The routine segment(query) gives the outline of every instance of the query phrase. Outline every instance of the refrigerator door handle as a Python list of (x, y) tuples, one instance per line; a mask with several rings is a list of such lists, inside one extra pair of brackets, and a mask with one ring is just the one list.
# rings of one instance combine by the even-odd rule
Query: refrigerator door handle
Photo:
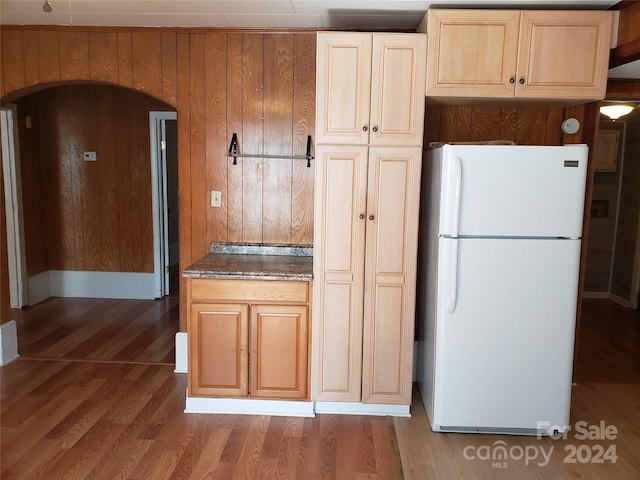
[(455, 183), (454, 188), (454, 199), (452, 235), (453, 238), (457, 238), (459, 233), (459, 229), (461, 194), (462, 172), (462, 162), (461, 157), (457, 156), (454, 160), (454, 179)]
[(449, 296), (447, 310), (449, 314), (453, 314), (456, 308), (457, 298), (457, 284), (458, 262), (458, 244), (459, 240), (456, 238), (452, 239), (451, 256), (451, 260), (449, 263), (451, 270), (450, 275), (449, 292)]

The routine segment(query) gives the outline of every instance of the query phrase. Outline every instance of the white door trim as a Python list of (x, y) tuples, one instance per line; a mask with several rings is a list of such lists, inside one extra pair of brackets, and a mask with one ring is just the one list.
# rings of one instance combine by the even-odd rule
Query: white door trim
[(9, 269), (10, 296), (11, 308), (19, 308), (28, 304), (27, 296), (25, 243), (20, 160), (18, 129), (16, 124), (18, 117), (16, 104), (8, 104), (6, 108), (0, 109), (0, 127), (2, 139), (3, 176), (4, 180), (7, 235), (7, 245)]
[(154, 251), (154, 290), (156, 298), (160, 298), (169, 293), (168, 270), (169, 263), (168, 254), (168, 227), (166, 161), (166, 154), (161, 142), (165, 140), (165, 120), (177, 120), (177, 112), (159, 111), (152, 111), (149, 114), (152, 186), (153, 235)]

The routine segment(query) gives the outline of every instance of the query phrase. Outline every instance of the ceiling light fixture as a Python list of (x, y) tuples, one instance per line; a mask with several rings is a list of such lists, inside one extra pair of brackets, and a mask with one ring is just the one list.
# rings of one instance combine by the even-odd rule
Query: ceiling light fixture
[(614, 121), (623, 116), (627, 115), (633, 111), (635, 107), (634, 105), (626, 104), (611, 104), (609, 105), (604, 105), (600, 107), (600, 113), (607, 116), (613, 121)]
[(51, 13), (52, 11), (52, 6), (49, 0), (45, 0), (45, 1), (42, 7), (43, 12), (47, 13)]

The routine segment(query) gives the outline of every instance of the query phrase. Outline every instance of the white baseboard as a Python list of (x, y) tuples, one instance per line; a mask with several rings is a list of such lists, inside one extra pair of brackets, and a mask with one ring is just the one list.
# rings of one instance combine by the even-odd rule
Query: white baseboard
[(19, 357), (18, 350), (17, 328), (14, 319), (8, 322), (0, 325), (0, 365), (6, 365)]
[(176, 364), (174, 372), (177, 373), (188, 373), (188, 353), (187, 332), (177, 332), (175, 336), (175, 364)]
[(630, 309), (631, 303), (629, 299), (625, 299), (614, 294), (610, 294), (608, 298), (616, 303), (617, 303)]
[(610, 295), (608, 292), (589, 292), (585, 291), (584, 293), (583, 291), (583, 298), (598, 299), (608, 299)]
[(112, 272), (72, 271), (63, 271), (53, 270), (49, 272), (50, 282), (50, 295), (56, 297), (114, 298), (123, 299), (155, 299), (154, 273)]
[(406, 417), (410, 417), (410, 405), (368, 404), (354, 402), (315, 402), (315, 412), (318, 414), (336, 414), (359, 415), (387, 416)]
[(50, 297), (51, 295), (50, 271), (46, 271), (27, 278), (28, 305), (33, 305)]
[(276, 416), (310, 417), (314, 417), (314, 402), (296, 401), (264, 400), (254, 399), (214, 398), (189, 397), (187, 393), (185, 413), (229, 414), (265, 415)]

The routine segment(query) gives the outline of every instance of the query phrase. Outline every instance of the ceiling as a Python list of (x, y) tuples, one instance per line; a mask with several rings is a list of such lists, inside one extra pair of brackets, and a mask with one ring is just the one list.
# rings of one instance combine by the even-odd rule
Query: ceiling
[(70, 25), (192, 27), (251, 28), (342, 28), (365, 29), (415, 29), (429, 7), (434, 6), (486, 8), (572, 8), (605, 9), (618, 2), (614, 0), (566, 1), (556, 0), (518, 1), (496, 0), (492, 1), (454, 0), (436, 2), (418, 0), (222, 0), (48, 0), (53, 10), (49, 13), (43, 12), (44, 0), (0, 0), (0, 24), (7, 25), (21, 24), (32, 25)]
[[(619, 0), (597, 0), (577, 1), (555, 0), (495, 0), (491, 1), (467, 0), (447, 0), (434, 2), (423, 0), (181, 0), (49, 0), (51, 13), (43, 12), (44, 0), (0, 0), (0, 25), (69, 25), (165, 27), (268, 28), (310, 28), (381, 30), (415, 30), (427, 9), (433, 7), (466, 8), (514, 8), (573, 9), (608, 9)], [(640, 61), (616, 69), (608, 76), (618, 78), (640, 78)]]

